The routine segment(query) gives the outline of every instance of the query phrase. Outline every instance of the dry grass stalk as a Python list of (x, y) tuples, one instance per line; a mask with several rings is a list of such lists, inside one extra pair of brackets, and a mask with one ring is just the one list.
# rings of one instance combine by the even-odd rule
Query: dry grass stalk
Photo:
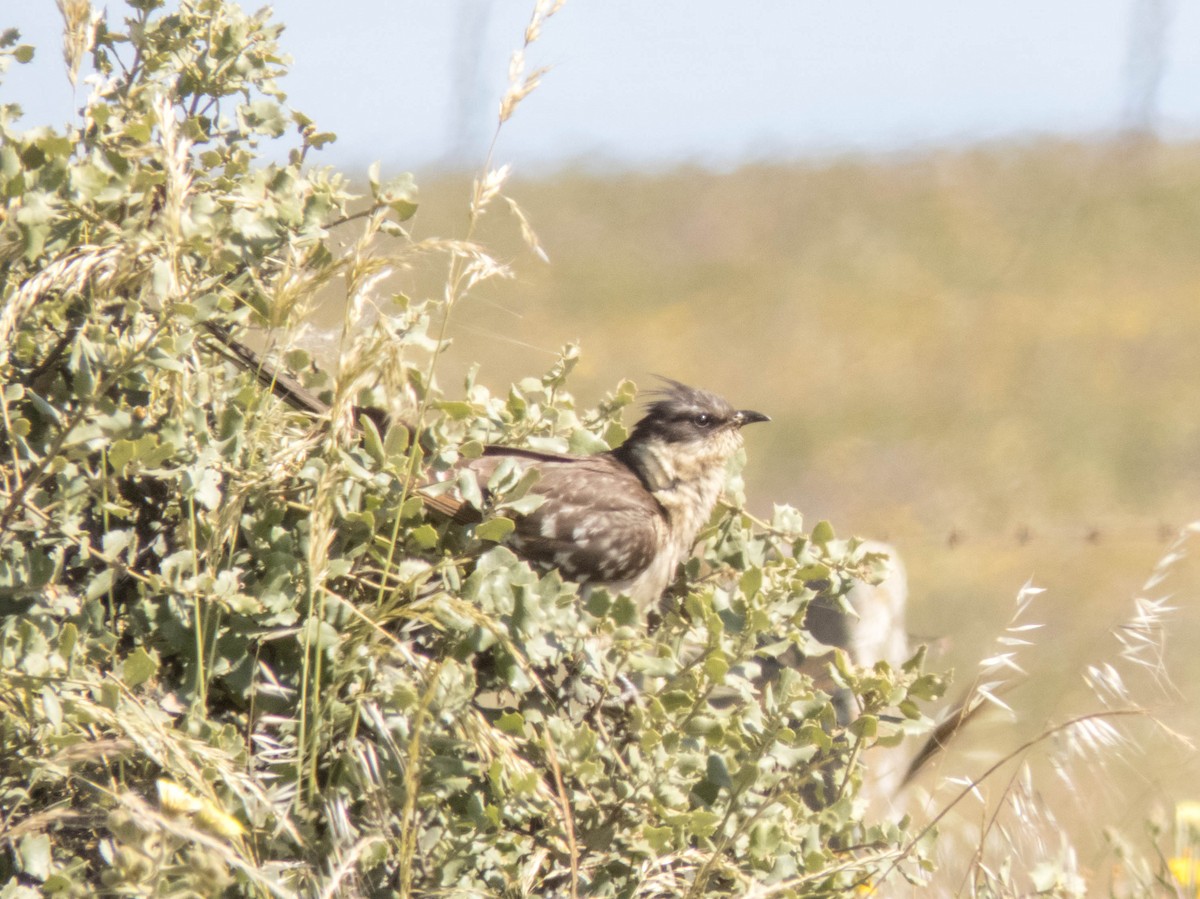
[(548, 264), (550, 261), (530, 223), (525, 213), (514, 199), (506, 196), (505, 199), (511, 211), (518, 221), (523, 239), (529, 249), (542, 261)]
[(93, 48), (96, 28), (102, 17), (102, 12), (93, 9), (89, 0), (56, 0), (56, 5), (63, 19), (64, 27), (62, 52), (67, 68), (68, 77), (73, 87), (76, 86), (79, 71), (85, 56)]
[(1005, 629), (995, 640), (997, 651), (979, 662), (975, 679), (965, 692), (962, 699), (946, 713), (911, 762), (901, 785), (907, 785), (929, 763), (945, 751), (968, 724), (988, 708), (999, 708), (1011, 716), (1016, 713), (1000, 696), (1015, 686), (1012, 675), (1023, 677), (1027, 674), (1017, 660), (1018, 651), (1034, 644), (1025, 636), (1043, 625), (1024, 621), (1033, 601), (1045, 590), (1027, 582), (1017, 594), (1014, 613)]
[(115, 291), (123, 280), (136, 278), (135, 260), (128, 259), (124, 248), (118, 245), (101, 246), (86, 244), (74, 248), (43, 266), (37, 273), (21, 284), (5, 302), (0, 317), (0, 366), (8, 365), (12, 336), (23, 316), (45, 296), (51, 293), (82, 293), (88, 290), (98, 294), (106, 294)]
[[(1052, 793), (1038, 781), (1036, 763), (1045, 763), (1067, 791), (1075, 820), (1082, 811), (1119, 798), (1114, 786), (1122, 781), (1112, 767), (1134, 765), (1134, 756), (1144, 757), (1150, 747), (1129, 729), (1133, 722), (1149, 722), (1155, 731), (1189, 749), (1192, 744), (1148, 709), (1181, 696), (1169, 676), (1165, 650), (1167, 622), (1173, 610), (1164, 600), (1136, 596), (1131, 617), (1112, 631), (1119, 647), (1115, 658), (1086, 666), (1081, 675), (1102, 709), (1075, 715), (1060, 723), (1046, 726), (977, 775), (968, 778), (944, 777), (942, 783), (959, 788), (915, 838), (919, 839), (968, 797), (975, 797), (983, 813), (970, 862), (955, 889), (944, 884), (950, 856), (935, 889), (956, 895), (982, 888), (990, 895), (1009, 896), (1023, 880), (1012, 872), (1023, 871), (1042, 889), (1054, 895), (1081, 896), (1091, 888), (1080, 867), (1075, 842), (1080, 836), (1055, 815)], [(997, 681), (974, 685), (966, 699), (940, 728), (914, 764), (914, 771), (958, 735), (985, 703), (1013, 710), (995, 697)], [(1032, 597), (1027, 586), (1018, 597), (1018, 611), (999, 641), (1003, 649), (981, 662), (980, 679), (1006, 671), (1025, 674), (1014, 653), (1031, 643), (1022, 635), (1036, 626), (1020, 623)], [(1158, 588), (1183, 556), (1183, 543), (1200, 528), (1194, 525), (1185, 529), (1156, 565), (1143, 592)], [(1019, 765), (993, 798), (984, 791), (985, 785), (1014, 761)], [(1128, 676), (1135, 671), (1147, 674), (1155, 695), (1142, 698)], [(942, 852), (956, 852), (949, 842), (962, 843), (963, 829), (961, 825), (942, 837)], [(1099, 820), (1112, 819), (1096, 810)]]

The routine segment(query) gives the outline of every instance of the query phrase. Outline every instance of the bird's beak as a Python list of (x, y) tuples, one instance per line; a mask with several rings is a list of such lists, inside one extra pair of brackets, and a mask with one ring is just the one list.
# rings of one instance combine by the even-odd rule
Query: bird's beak
[(767, 422), (771, 420), (769, 416), (759, 412), (751, 410), (738, 410), (734, 417), (734, 421), (739, 428), (747, 424), (759, 422)]

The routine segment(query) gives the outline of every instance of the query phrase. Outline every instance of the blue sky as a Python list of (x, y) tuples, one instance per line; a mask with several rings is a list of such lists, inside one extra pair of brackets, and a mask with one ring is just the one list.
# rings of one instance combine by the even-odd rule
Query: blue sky
[[(667, 166), (684, 160), (723, 168), (750, 159), (872, 152), (1027, 135), (1104, 133), (1121, 126), (1131, 84), (1161, 68), (1156, 118), (1166, 136), (1200, 135), (1200, 5), (1171, 0), (756, 0), (568, 0), (530, 52), (530, 65), (552, 65), (552, 71), (503, 132), (498, 155), (528, 169), (582, 161), (594, 166)], [(274, 9), (288, 27), (283, 40), (295, 63), (285, 86), (291, 103), (340, 136), (325, 155), (330, 162), (351, 166), (381, 159), (392, 166), (421, 169), (458, 157), (472, 165), (481, 159), (494, 124), (496, 104), (504, 89), (509, 54), (519, 43), (533, 3), (519, 0), (282, 0)], [(0, 95), (24, 105), (28, 125), (63, 121), (76, 105), (58, 59), (58, 19), (53, 0), (26, 0), (0, 12), (0, 27), (16, 26), (42, 51), (33, 65), (11, 70)], [(1131, 35), (1155, 20), (1165, 22), (1164, 39), (1131, 56)], [(121, 15), (121, 0), (108, 0), (109, 15)]]

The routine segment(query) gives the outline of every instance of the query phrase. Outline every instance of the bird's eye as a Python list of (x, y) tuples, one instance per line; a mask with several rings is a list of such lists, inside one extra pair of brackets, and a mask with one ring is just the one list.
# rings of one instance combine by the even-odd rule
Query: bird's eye
[(696, 415), (693, 420), (698, 427), (707, 428), (713, 424), (714, 420), (713, 416), (711, 414), (702, 412)]

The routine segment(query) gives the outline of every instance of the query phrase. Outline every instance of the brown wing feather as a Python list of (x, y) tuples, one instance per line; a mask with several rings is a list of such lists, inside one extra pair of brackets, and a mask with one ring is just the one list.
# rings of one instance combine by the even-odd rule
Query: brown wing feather
[(479, 511), (456, 496), (451, 494), (430, 494), (423, 489), (418, 492), (424, 504), (430, 510), (452, 519), (459, 524), (470, 524), (477, 523), (482, 520)]
[(556, 567), (571, 580), (617, 582), (637, 576), (656, 558), (666, 527), (665, 512), (632, 471), (608, 453), (575, 457), (490, 447), (486, 455), (462, 465), (476, 475), (482, 489), (504, 458), (515, 459), (518, 465), (538, 468), (539, 476), (531, 491), (547, 499), (530, 514), (518, 517), (510, 545), (525, 558)]

